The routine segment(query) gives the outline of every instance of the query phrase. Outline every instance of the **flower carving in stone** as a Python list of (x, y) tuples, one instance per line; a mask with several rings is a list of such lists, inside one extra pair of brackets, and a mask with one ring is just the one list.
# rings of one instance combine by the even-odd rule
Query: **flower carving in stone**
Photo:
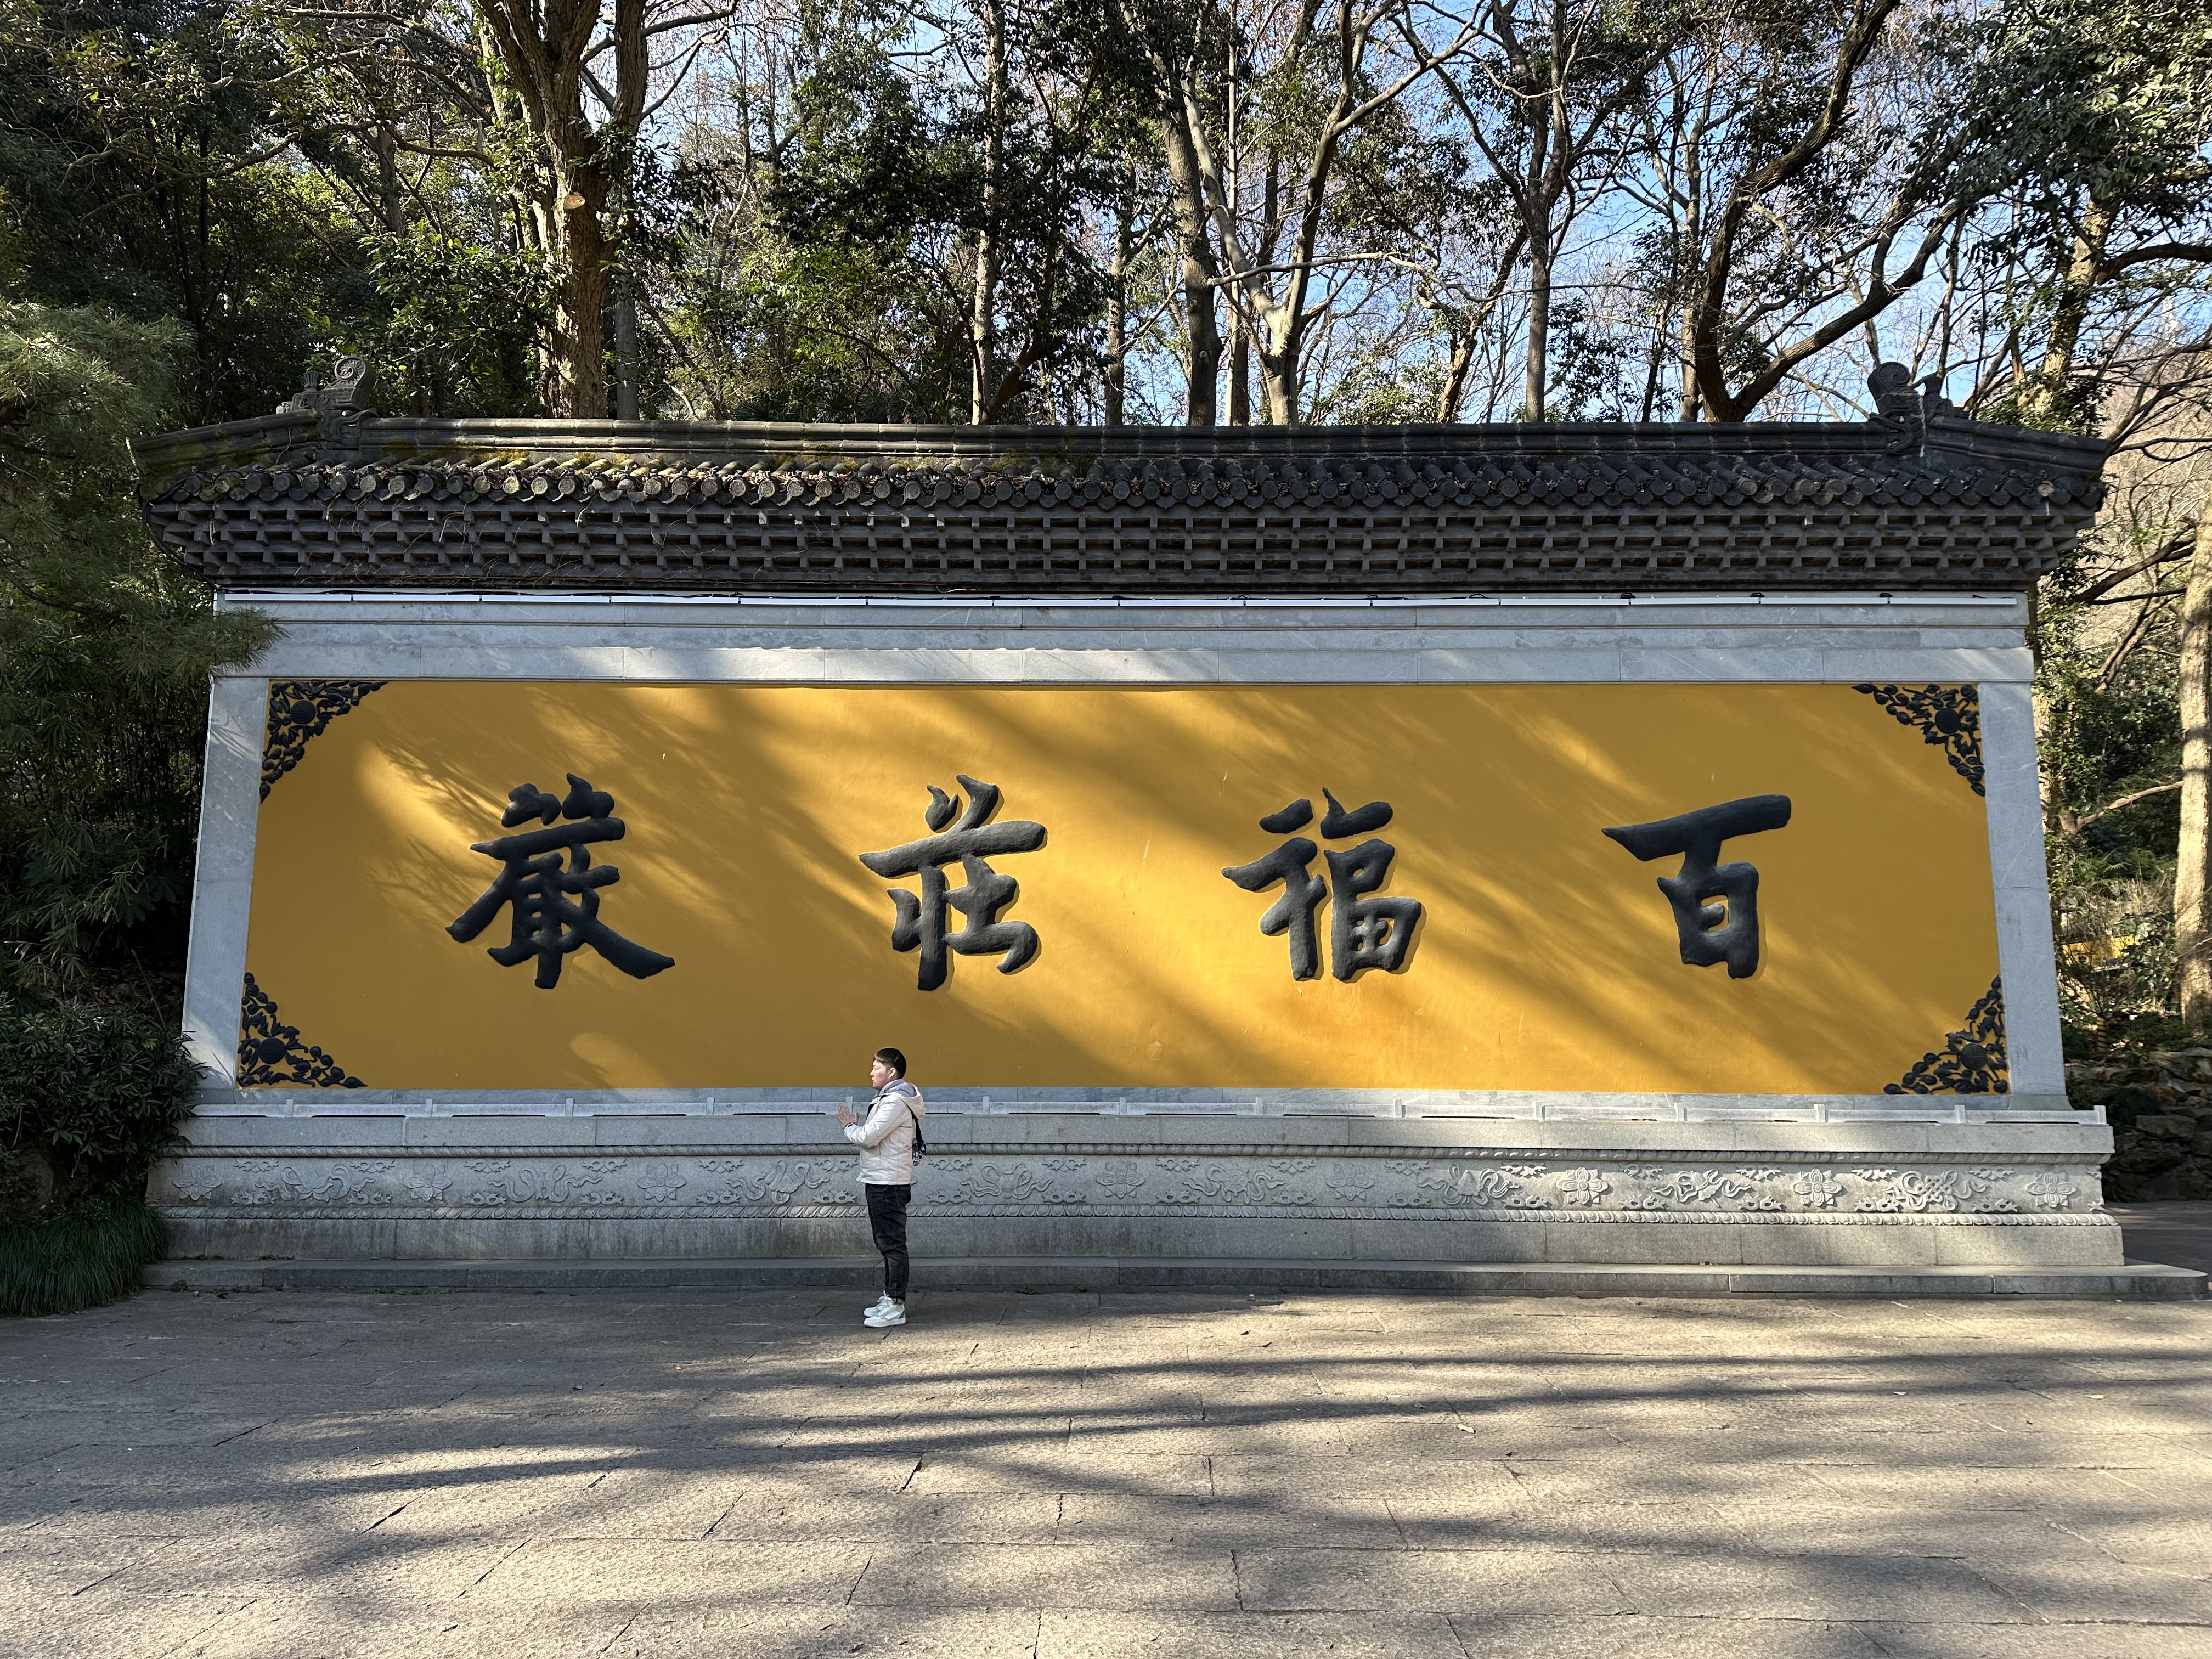
[(203, 1166), (188, 1166), (173, 1176), (171, 1183), (173, 1189), (190, 1203), (203, 1203), (221, 1189), (224, 1184), (221, 1173)]
[(658, 1204), (668, 1204), (675, 1201), (677, 1193), (689, 1183), (672, 1168), (651, 1167), (637, 1176), (636, 1184), (640, 1192), (648, 1201)]
[(2075, 1184), (2064, 1179), (2057, 1171), (2040, 1171), (2026, 1183), (2024, 1190), (2041, 1208), (2051, 1210), (2067, 1210), (2080, 1189)]
[(1815, 1169), (1802, 1172), (1789, 1182), (1790, 1191), (1810, 1210), (1832, 1210), (1844, 1189), (1842, 1182), (1826, 1170)]
[(1342, 1203), (1359, 1206), (1365, 1202), (1375, 1184), (1375, 1177), (1356, 1164), (1323, 1175), (1323, 1183), (1334, 1197)]
[(1585, 1208), (1595, 1206), (1613, 1186), (1595, 1170), (1576, 1170), (1565, 1172), (1559, 1177), (1558, 1190), (1562, 1202), (1571, 1207)]
[(1115, 1167), (1097, 1171), (1092, 1177), (1098, 1190), (1109, 1199), (1117, 1202), (1128, 1202), (1146, 1183), (1145, 1178), (1127, 1167)]

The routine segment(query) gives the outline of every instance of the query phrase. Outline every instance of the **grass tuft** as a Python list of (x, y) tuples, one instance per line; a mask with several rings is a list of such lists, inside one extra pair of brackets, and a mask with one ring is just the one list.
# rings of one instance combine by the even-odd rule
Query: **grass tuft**
[(166, 1223), (142, 1199), (87, 1199), (50, 1218), (33, 1224), (0, 1225), (0, 1316), (34, 1316), (77, 1311), (126, 1297), (140, 1286), (143, 1267), (164, 1257), (169, 1239)]

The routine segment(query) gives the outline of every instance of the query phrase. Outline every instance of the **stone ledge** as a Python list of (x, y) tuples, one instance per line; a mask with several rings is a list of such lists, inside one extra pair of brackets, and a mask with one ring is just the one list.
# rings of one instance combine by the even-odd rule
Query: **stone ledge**
[[(927, 1260), (920, 1264), (927, 1285), (963, 1289), (1074, 1290), (1244, 1289), (1394, 1291), (1480, 1296), (1936, 1297), (2184, 1300), (2208, 1295), (2207, 1273), (2133, 1260), (2118, 1267), (1775, 1267), (1072, 1257), (1044, 1261), (972, 1257)], [(149, 1290), (420, 1291), (641, 1290), (871, 1290), (879, 1284), (878, 1263), (872, 1258), (570, 1261), (174, 1260), (149, 1265), (143, 1279)]]

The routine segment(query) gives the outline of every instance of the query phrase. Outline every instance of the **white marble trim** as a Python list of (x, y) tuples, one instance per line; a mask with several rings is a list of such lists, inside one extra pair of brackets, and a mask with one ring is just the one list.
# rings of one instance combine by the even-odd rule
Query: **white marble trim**
[(469, 599), (247, 595), (284, 624), (285, 636), (251, 672), (275, 678), (459, 678), (809, 684), (993, 684), (1027, 685), (1348, 684), (2027, 682), (2033, 666), (2022, 639), (2025, 609), (2013, 596), (1828, 596), (1830, 603), (1690, 595), (1673, 603), (1601, 595), (1386, 603), (1041, 604), (958, 599), (902, 604), (846, 599), (807, 605), (710, 599), (654, 605), (634, 596), (517, 595)]
[(2032, 691), (2026, 684), (1984, 684), (1979, 688), (1982, 745), (2000, 971), (2002, 977), (2010, 1086), (2015, 1096), (2064, 1094), (2064, 1076)]
[(188, 1048), (217, 1087), (234, 1087), (243, 981), (245, 973), (269, 680), (265, 678), (217, 678), (211, 690), (187, 961), (184, 1025)]

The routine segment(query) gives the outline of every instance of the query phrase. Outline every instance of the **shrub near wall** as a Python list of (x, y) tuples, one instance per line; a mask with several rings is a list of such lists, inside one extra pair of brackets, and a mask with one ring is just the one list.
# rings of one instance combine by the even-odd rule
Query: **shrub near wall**
[(71, 1311), (118, 1297), (137, 1286), (143, 1267), (165, 1253), (167, 1228), (143, 1198), (148, 1171), (176, 1139), (201, 1074), (172, 1024), (149, 1013), (106, 1007), (80, 998), (44, 1002), (0, 994), (0, 1314), (30, 1315)]

